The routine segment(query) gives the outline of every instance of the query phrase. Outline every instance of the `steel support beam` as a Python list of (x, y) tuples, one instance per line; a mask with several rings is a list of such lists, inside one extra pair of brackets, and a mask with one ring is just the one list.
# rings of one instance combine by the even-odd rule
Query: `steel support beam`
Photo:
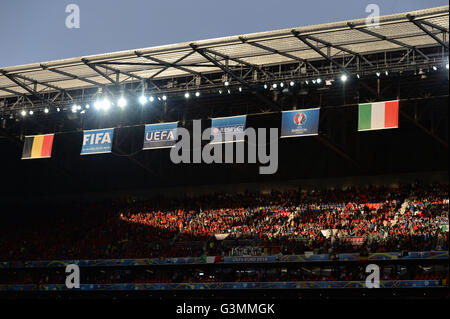
[(194, 50), (201, 55), (206, 59), (221, 69), (227, 74), (234, 79), (252, 91), (252, 93), (265, 103), (268, 103), (268, 105), (276, 106), (276, 107), (281, 109), (280, 105), (268, 99), (264, 96), (258, 93), (258, 92), (257, 88), (256, 88), (249, 83), (233, 72), (227, 67), (223, 65), (210, 56), (203, 50), (205, 49), (199, 49), (193, 44), (191, 44), (192, 49)]
[(199, 72), (197, 72), (176, 64), (167, 62), (154, 57), (144, 55), (138, 51), (135, 51), (135, 54), (139, 57), (141, 57), (149, 60), (154, 61), (163, 65), (166, 67), (172, 67), (194, 75), (199, 76), (205, 80), (206, 81), (214, 85), (215, 84), (211, 81), (209, 79)]
[(16, 79), (13, 75), (7, 73), (6, 71), (0, 70), (1, 75), (2, 74), (17, 85), (21, 87), (27, 91), (29, 93), (35, 97), (42, 101), (44, 101), (44, 100), (37, 91), (34, 90), (30, 88), (25, 84)]
[[(26, 85), (18, 80), (12, 75), (2, 70), (0, 70), (1, 75), (2, 74), (16, 84), (24, 89), (32, 95), (43, 103), (46, 104), (53, 106), (52, 102), (43, 98), (40, 93), (30, 88)], [(26, 95), (22, 94), (20, 95), (29, 100), (31, 104), (33, 104)]]
[(38, 81), (24, 76), (18, 74), (14, 74), (13, 76), (22, 80), (31, 82), (38, 85), (45, 86), (52, 89), (64, 94), (67, 94), (66, 90), (57, 86), (47, 83)]
[[(164, 66), (164, 68), (158, 71), (149, 78), (150, 80), (156, 77), (157, 76), (170, 68), (170, 66)], [(182, 61), (194, 53), (194, 51), (190, 51), (185, 55), (181, 57), (174, 62), (174, 64), (176, 64)]]
[(84, 64), (92, 69), (106, 79), (112, 83), (112, 84), (117, 85), (117, 82), (114, 80), (104, 72), (98, 69), (95, 65), (96, 64), (90, 64), (88, 60), (83, 58), (84, 59), (81, 59)]
[(317, 69), (306, 60), (288, 53), (283, 52), (261, 44), (256, 42), (248, 42), (248, 40), (243, 37), (239, 37), (239, 38), (242, 42), (247, 44), (264, 50), (270, 52), (274, 54), (277, 54), (281, 56), (286, 57), (295, 61), (307, 64), (309, 66), (317, 72), (319, 72)]
[(411, 49), (423, 57), (428, 61), (429, 59), (425, 54), (415, 47), (409, 45), (397, 40), (389, 38), (372, 31), (362, 28), (356, 28), (355, 24), (350, 23), (346, 24), (353, 30), (355, 30), (372, 36), (382, 40), (387, 41), (402, 47), (406, 48)]
[(11, 90), (7, 88), (0, 88), (0, 90), (4, 91), (5, 92), (13, 94), (19, 96), (24, 96), (27, 94), (16, 92), (18, 91)]
[(233, 61), (242, 65), (244, 65), (250, 68), (256, 69), (268, 77), (274, 78), (274, 76), (261, 69), (261, 67), (257, 65), (252, 64), (241, 59), (237, 58), (232, 58), (224, 54), (218, 52), (211, 49), (205, 48), (203, 48), (204, 51), (218, 56), (222, 58), (222, 59), (229, 60)]
[[(103, 62), (99, 62), (91, 63), (91, 65), (98, 65), (104, 67), (102, 68), (106, 68), (106, 65), (120, 65), (139, 66), (157, 66), (162, 67), (166, 65), (159, 63), (155, 62), (155, 63), (150, 62), (146, 63), (138, 62), (123, 62), (105, 61)], [(174, 66), (175, 65), (181, 67), (215, 67), (214, 65), (196, 64), (179, 64), (169, 63), (173, 68)]]
[[(101, 63), (97, 64), (100, 65), (106, 69), (107, 69), (111, 71), (116, 72), (119, 74), (123, 74), (132, 78), (134, 78), (140, 81), (146, 81), (146, 79), (132, 73), (120, 70), (106, 65), (104, 65)], [(160, 91), (160, 88), (157, 86), (151, 81), (149, 81), (152, 86), (157, 90)]]
[(318, 48), (312, 44), (303, 36), (297, 31), (296, 30), (292, 30), (293, 35), (313, 50), (320, 55), (325, 59), (334, 65), (342, 71), (347, 74), (351, 73), (342, 65), (338, 63), (331, 58), (326, 54), (324, 53)]
[(195, 45), (191, 45), (193, 49), (194, 50), (201, 55), (206, 59), (215, 65), (219, 68), (224, 72), (229, 75), (240, 83), (246, 87), (250, 89), (254, 89), (254, 87), (249, 83), (237, 75), (226, 66), (220, 63), (212, 57), (207, 54), (204, 49), (198, 49)]
[(339, 50), (350, 54), (354, 56), (358, 57), (364, 61), (371, 66), (373, 66), (373, 63), (371, 62), (366, 58), (362, 55), (349, 49), (343, 47), (339, 45), (336, 45), (331, 43), (317, 38), (309, 35), (305, 35), (304, 37), (311, 40), (322, 44), (329, 47), (332, 47)]
[[(125, 75), (131, 78), (132, 78), (136, 79), (140, 81), (144, 80), (145, 79), (137, 75), (130, 73), (131, 72), (122, 71), (118, 69), (114, 68), (102, 63), (95, 63), (95, 65), (98, 65), (102, 67), (115, 73), (117, 73)], [(109, 64), (111, 63), (106, 63)]]
[(424, 27), (420, 22), (415, 20), (415, 17), (408, 14), (407, 17), (409, 21), (415, 25), (438, 43), (446, 49), (448, 50), (449, 48), (448, 44), (445, 43), (434, 34)]
[(93, 85), (101, 87), (105, 86), (105, 84), (100, 83), (86, 78), (77, 76), (73, 74), (57, 69), (52, 69), (42, 64), (40, 65), (43, 70), (45, 70), (58, 74), (69, 77), (73, 79), (79, 80)]
[(449, 29), (446, 28), (432, 23), (428, 21), (424, 20), (420, 20), (420, 23), (423, 24), (424, 24), (431, 27), (441, 31), (441, 32), (445, 33), (449, 33)]

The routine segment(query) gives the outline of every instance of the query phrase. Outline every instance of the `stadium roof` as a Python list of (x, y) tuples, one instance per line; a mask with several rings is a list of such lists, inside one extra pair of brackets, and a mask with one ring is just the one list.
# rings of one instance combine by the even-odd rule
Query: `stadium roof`
[(380, 28), (369, 27), (363, 19), (257, 33), (184, 43), (80, 57), (33, 64), (0, 68), (0, 98), (7, 98), (23, 96), (37, 96), (44, 93), (116, 85), (144, 80), (152, 82), (162, 79), (173, 79), (185, 77), (199, 77), (201, 81), (208, 81), (204, 74), (221, 72), (228, 74), (240, 67), (249, 67), (264, 72), (265, 67), (295, 62), (315, 70), (311, 62), (322, 60), (342, 71), (347, 71), (344, 58), (358, 58), (362, 64), (373, 65), (368, 55), (401, 50), (414, 54), (418, 59), (427, 60), (431, 58), (420, 49), (425, 48), (436, 47), (442, 58), (448, 60), (449, 5), (435, 8), (380, 17)]

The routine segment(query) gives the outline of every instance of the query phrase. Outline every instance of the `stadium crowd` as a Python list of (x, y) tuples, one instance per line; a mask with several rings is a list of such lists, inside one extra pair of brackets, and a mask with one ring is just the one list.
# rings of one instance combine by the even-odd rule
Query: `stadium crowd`
[(265, 194), (223, 194), (181, 199), (156, 199), (148, 201), (129, 201), (120, 204), (100, 205), (89, 205), (76, 209), (76, 214), (56, 214), (50, 219), (24, 225), (17, 229), (6, 227), (1, 231), (0, 261), (24, 260), (89, 259), (174, 257), (233, 254), (240, 245), (262, 247), (265, 253), (301, 254), (307, 251), (318, 253), (360, 252), (448, 250), (448, 185), (422, 185), (418, 183), (396, 187), (370, 187), (362, 189), (352, 188), (338, 190), (274, 192)]

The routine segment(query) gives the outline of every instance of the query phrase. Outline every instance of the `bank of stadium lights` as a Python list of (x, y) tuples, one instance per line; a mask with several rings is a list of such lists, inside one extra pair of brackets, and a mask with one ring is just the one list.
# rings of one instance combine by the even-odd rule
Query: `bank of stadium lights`
[(145, 105), (146, 104), (148, 100), (146, 96), (145, 95), (141, 95), (139, 98), (139, 102), (141, 105)]
[(124, 108), (125, 108), (127, 104), (127, 100), (122, 96), (118, 99), (117, 104), (118, 106), (123, 109)]
[[(294, 80), (290, 80), (289, 82), (281, 82), (263, 83), (263, 89), (275, 89), (287, 87), (293, 87), (298, 83)], [(108, 111), (113, 104), (107, 97), (100, 97), (93, 103), (94, 108), (98, 110)], [(144, 93), (137, 97), (139, 102), (142, 106), (149, 102), (153, 102), (155, 98), (159, 101), (165, 101), (168, 99), (167, 95), (151, 96), (146, 96)], [(307, 79), (301, 82), (308, 86), (310, 83), (317, 84), (325, 83), (325, 85), (331, 85), (333, 80), (324, 80), (319, 77), (314, 79)], [(90, 108), (89, 104), (85, 105), (84, 109), (79, 105), (75, 104), (68, 110), (74, 113), (81, 112)], [(217, 92), (222, 95), (224, 92), (232, 95), (232, 91), (229, 87), (230, 83), (226, 80), (224, 83), (225, 88), (219, 88)], [(122, 95), (114, 104), (123, 109), (128, 103)], [(196, 98), (201, 95), (200, 90), (193, 93), (187, 91), (183, 94), (186, 99), (190, 98), (192, 93)], [(388, 76), (391, 74), (388, 70), (380, 70), (375, 72), (377, 77), (381, 77), (382, 74)], [(337, 78), (342, 82), (346, 82), (350, 79), (348, 74), (343, 74)], [(18, 114), (24, 117), (28, 115), (33, 115), (33, 111), (23, 110)], [(429, 70), (437, 71), (441, 68), (437, 65), (432, 65)], [(362, 78), (361, 73), (356, 73), (355, 76), (358, 80)], [(50, 112), (49, 108), (44, 108), (43, 113), (47, 114)], [(240, 85), (237, 89), (238, 92), (243, 92), (243, 89)], [(63, 110), (59, 107), (55, 107), (56, 112)], [(449, 63), (446, 62), (445, 67), (448, 71)]]
[(71, 108), (71, 112), (74, 113), (78, 112), (77, 111), (77, 109), (76, 105), (73, 105)]
[(102, 102), (101, 106), (102, 104), (102, 109), (105, 111), (109, 110), (109, 109), (111, 106), (111, 101), (110, 103), (109, 99), (105, 98), (105, 100), (104, 98)]
[(82, 108), (81, 105), (73, 104), (75, 105), (72, 105), (71, 109), (72, 113), (77, 113), (77, 111), (81, 111)]
[(94, 106), (95, 109), (98, 110), (108, 111), (110, 109), (111, 105), (111, 101), (106, 97), (105, 98), (95, 101)]

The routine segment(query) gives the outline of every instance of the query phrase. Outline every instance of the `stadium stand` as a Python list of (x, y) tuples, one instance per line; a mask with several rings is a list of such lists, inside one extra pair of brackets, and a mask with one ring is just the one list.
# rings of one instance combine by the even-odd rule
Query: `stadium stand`
[[(65, 216), (52, 222), (44, 221), (40, 224), (32, 224), (17, 230), (3, 230), (0, 248), (1, 260), (92, 259), (115, 258), (190, 257), (205, 255), (231, 255), (240, 246), (260, 247), (265, 253), (302, 254), (307, 251), (326, 253), (374, 252), (448, 250), (448, 186), (439, 184), (429, 185), (402, 185), (398, 188), (372, 187), (364, 190), (353, 188), (342, 190), (275, 192), (268, 194), (245, 194), (208, 196), (178, 200), (157, 200), (100, 207), (96, 206), (80, 208), (80, 213), (72, 221)], [(226, 235), (226, 241), (215, 240), (215, 235)]]

